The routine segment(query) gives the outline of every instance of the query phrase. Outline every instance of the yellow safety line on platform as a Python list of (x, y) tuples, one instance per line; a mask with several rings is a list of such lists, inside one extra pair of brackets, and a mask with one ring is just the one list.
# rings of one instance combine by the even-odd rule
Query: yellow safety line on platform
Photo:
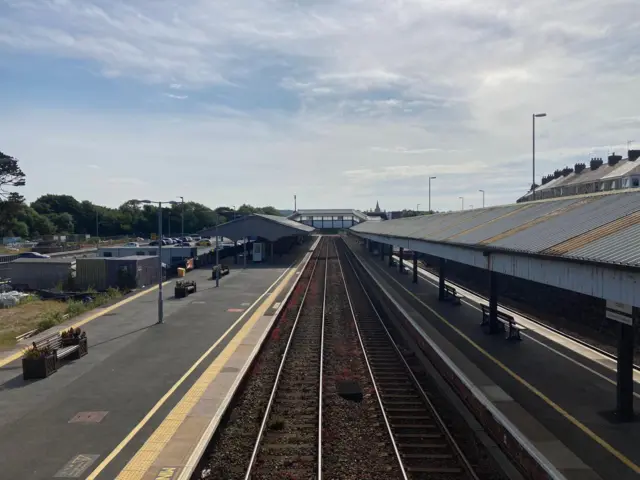
[[(219, 338), (183, 375), (160, 399), (137, 425), (133, 429), (99, 465), (91, 473), (85, 480), (95, 480), (102, 471), (128, 444), (133, 438), (148, 422), (169, 398), (184, 382), (193, 372), (230, 333), (244, 318), (268, 293), (285, 275), (288, 272), (285, 270), (254, 303), (249, 306), (246, 310)], [(263, 304), (267, 305), (269, 304), (266, 300)], [(297, 270), (292, 266), (293, 272)]]
[(426, 308), (437, 318), (453, 330), (481, 353), (512, 377), (549, 405), (571, 423), (628, 467), (636, 473), (640, 473), (640, 467), (582, 423), (531, 384), (518, 375), (498, 359), (493, 356), (433, 309), (394, 278), (387, 272), (377, 266), (376, 267), (379, 271), (383, 273)]
[(182, 424), (192, 409), (204, 394), (208, 386), (213, 382), (229, 359), (259, 319), (264, 315), (291, 278), (295, 275), (296, 270), (292, 269), (278, 286), (251, 316), (238, 332), (229, 342), (222, 352), (217, 356), (206, 370), (196, 381), (184, 396), (171, 411), (118, 476), (117, 480), (129, 480), (142, 479), (167, 444)]
[[(86, 324), (132, 301), (158, 289), (158, 285), (155, 286), (133, 295), (115, 304), (101, 310), (73, 324), (72, 327), (76, 328)], [(23, 355), (22, 351), (10, 355), (4, 358), (0, 359), (0, 368), (22, 357)], [(60, 333), (70, 327), (67, 327), (58, 331)], [(165, 285), (171, 282), (169, 281), (162, 284)]]

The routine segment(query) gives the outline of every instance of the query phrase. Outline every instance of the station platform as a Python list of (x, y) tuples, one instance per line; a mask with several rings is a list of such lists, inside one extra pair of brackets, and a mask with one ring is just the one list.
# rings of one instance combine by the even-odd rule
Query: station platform
[[(617, 423), (611, 414), (616, 402), (615, 364), (582, 346), (577, 347), (559, 336), (555, 339), (534, 328), (525, 331), (522, 342), (509, 342), (501, 335), (486, 335), (480, 327), (482, 316), (479, 304), (484, 302), (478, 297), (464, 298), (460, 306), (438, 301), (438, 288), (423, 270), (417, 284), (412, 283), (412, 274), (400, 274), (397, 266), (389, 268), (387, 256), (383, 262), (353, 239), (347, 238), (347, 244), (378, 282), (412, 317), (422, 330), (491, 401), (505, 417), (509, 419), (566, 479), (600, 479), (635, 480), (640, 472), (640, 422)], [(634, 406), (636, 412), (640, 412), (640, 395), (635, 383)]]
[(231, 273), (220, 280), (220, 287), (216, 288), (209, 269), (197, 269), (187, 274), (187, 279), (197, 281), (197, 292), (183, 299), (174, 299), (172, 281), (164, 289), (164, 324), (157, 324), (157, 290), (144, 291), (118, 304), (72, 323), (81, 323), (89, 338), (89, 354), (79, 360), (69, 362), (48, 378), (35, 381), (23, 381), (20, 359), (0, 357), (0, 478), (40, 480), (56, 478), (107, 479), (156, 479), (169, 466), (172, 474), (160, 477), (177, 479), (201, 444), (207, 431), (212, 430), (222, 413), (230, 389), (242, 374), (244, 366), (297, 280), (315, 242), (310, 241), (268, 264), (250, 265), (245, 269), (230, 262)]

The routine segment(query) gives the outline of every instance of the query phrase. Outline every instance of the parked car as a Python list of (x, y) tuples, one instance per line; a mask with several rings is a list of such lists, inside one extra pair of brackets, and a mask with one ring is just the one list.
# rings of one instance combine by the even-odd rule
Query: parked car
[(206, 239), (203, 240), (200, 240), (197, 244), (198, 246), (207, 247), (213, 246), (210, 240)]
[(124, 245), (126, 247), (139, 247), (140, 245), (139, 243), (135, 242), (129, 242)]
[(26, 258), (43, 259), (50, 258), (50, 256), (45, 254), (43, 254), (36, 252), (24, 252), (19, 254), (19, 258)]

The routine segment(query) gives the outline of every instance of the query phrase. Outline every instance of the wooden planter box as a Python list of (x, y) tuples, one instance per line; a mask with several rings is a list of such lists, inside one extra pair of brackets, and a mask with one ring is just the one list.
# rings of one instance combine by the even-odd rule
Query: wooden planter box
[(182, 298), (186, 297), (189, 293), (195, 293), (197, 290), (196, 283), (193, 281), (186, 281), (177, 283), (174, 290), (174, 294), (175, 298)]
[(57, 370), (57, 361), (55, 353), (49, 355), (37, 358), (22, 358), (23, 376), (23, 380), (38, 379), (46, 378)]
[(88, 354), (88, 347), (87, 336), (83, 337), (70, 337), (62, 338), (62, 346), (65, 347), (77, 345), (80, 347), (76, 351), (71, 358), (78, 359)]

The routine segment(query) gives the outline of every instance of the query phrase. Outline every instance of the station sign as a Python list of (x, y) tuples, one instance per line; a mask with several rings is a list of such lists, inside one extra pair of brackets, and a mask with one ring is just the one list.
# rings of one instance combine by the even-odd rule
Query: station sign
[(606, 318), (621, 323), (632, 326), (633, 324), (633, 306), (622, 303), (606, 300)]

